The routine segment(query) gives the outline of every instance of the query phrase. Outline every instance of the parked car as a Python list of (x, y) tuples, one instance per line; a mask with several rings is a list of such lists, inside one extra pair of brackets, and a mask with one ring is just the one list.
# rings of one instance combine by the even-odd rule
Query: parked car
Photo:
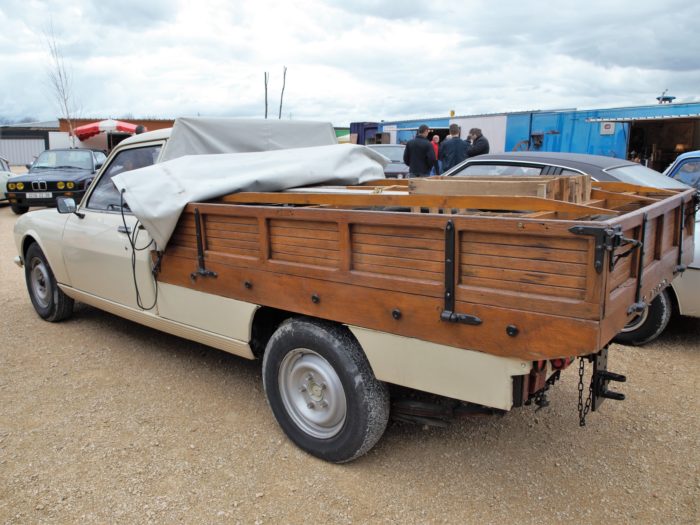
[(664, 171), (664, 175), (668, 176), (700, 190), (700, 150), (689, 152), (679, 155), (673, 163)]
[(5, 202), (7, 199), (6, 191), (7, 193), (7, 181), (12, 175), (9, 165), (8, 161), (4, 158), (0, 156), (0, 202)]
[(388, 178), (405, 178), (408, 176), (409, 168), (403, 161), (405, 145), (401, 144), (375, 144), (371, 145), (367, 145), (367, 147), (381, 154), (390, 160), (390, 164), (386, 165), (384, 169), (385, 176)]
[[(573, 153), (525, 152), (508, 152), (497, 154), (488, 154), (470, 158), (446, 172), (445, 176), (494, 175), (517, 175), (521, 176), (587, 174), (597, 181), (615, 181), (660, 188), (678, 189), (687, 188), (686, 183), (690, 183), (697, 188), (698, 178), (688, 175), (697, 163), (700, 177), (700, 152), (684, 154), (665, 172), (668, 176), (636, 163), (617, 158)], [(700, 235), (696, 216), (694, 260), (683, 274), (672, 281), (671, 285), (656, 297), (647, 308), (631, 321), (614, 341), (624, 344), (641, 345), (656, 339), (666, 327), (674, 310), (682, 315), (700, 318)]]
[(96, 173), (105, 161), (107, 156), (101, 151), (86, 149), (50, 149), (41, 153), (30, 167), (28, 173), (11, 177), (7, 182), (8, 198), (14, 213), (21, 214), (27, 212), (30, 207), (39, 206), (56, 206), (56, 198), (62, 196), (71, 197), (79, 202)]

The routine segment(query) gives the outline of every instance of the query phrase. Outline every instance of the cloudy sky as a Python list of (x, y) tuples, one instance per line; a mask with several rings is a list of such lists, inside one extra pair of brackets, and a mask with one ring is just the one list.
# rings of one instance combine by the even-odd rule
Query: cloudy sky
[(0, 119), (53, 119), (61, 115), (47, 82), (49, 58), (46, 34), (52, 30), (72, 77), (75, 99), (84, 117), (144, 117), (173, 118), (186, 115), (260, 117), (264, 114), (264, 72), (269, 72), (269, 114), (277, 118), (283, 66), (288, 68), (282, 118), (331, 120), (337, 127), (364, 120), (392, 120), (448, 115), (450, 110), (462, 115), (534, 109), (611, 107), (652, 103), (666, 88), (678, 101), (700, 101), (700, 3), (693, 1), (600, 0), (547, 2), (448, 0), (413, 1), (345, 0), (119, 0), (0, 0)]

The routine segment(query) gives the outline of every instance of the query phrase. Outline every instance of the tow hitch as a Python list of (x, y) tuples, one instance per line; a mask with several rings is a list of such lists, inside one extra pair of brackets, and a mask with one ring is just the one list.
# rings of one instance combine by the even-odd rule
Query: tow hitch
[[(590, 410), (595, 411), (599, 409), (605, 399), (609, 399), (621, 401), (625, 399), (625, 395), (621, 393), (609, 390), (608, 388), (610, 381), (619, 382), (626, 382), (626, 376), (608, 371), (607, 368), (608, 348), (606, 347), (596, 354), (592, 354), (588, 356), (581, 357), (579, 367), (579, 383), (578, 387), (579, 395), (578, 405), (580, 426), (585, 426), (585, 420), (586, 416)], [(583, 381), (585, 364), (585, 360), (593, 361), (593, 371), (590, 382), (588, 396), (584, 404), (583, 395)]]

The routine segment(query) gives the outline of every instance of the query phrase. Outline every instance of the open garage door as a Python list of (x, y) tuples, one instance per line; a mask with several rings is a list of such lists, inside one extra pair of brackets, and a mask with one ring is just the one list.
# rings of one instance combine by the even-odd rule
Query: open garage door
[(662, 172), (672, 163), (679, 154), (689, 151), (700, 150), (700, 113), (691, 115), (633, 117), (625, 118), (609, 118), (587, 119), (588, 122), (625, 122), (630, 124), (627, 148), (627, 158), (641, 163), (655, 170)]

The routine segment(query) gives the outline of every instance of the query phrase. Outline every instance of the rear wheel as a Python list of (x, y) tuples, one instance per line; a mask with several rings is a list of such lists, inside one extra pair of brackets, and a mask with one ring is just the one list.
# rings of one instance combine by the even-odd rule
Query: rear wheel
[(32, 243), (27, 250), (25, 257), (25, 278), (31, 301), (38, 315), (47, 321), (56, 322), (63, 320), (71, 316), (73, 311), (74, 301), (63, 293), (57, 285), (56, 280), (43, 252), (37, 243)]
[(12, 210), (15, 214), (20, 215), (26, 213), (30, 207), (13, 203), (12, 202), (11, 207)]
[(283, 322), (268, 342), (263, 361), (263, 382), (268, 401), (277, 421), (290, 439), (298, 446), (314, 456), (336, 463), (351, 461), (365, 453), (380, 439), (386, 427), (389, 415), (389, 394), (386, 385), (375, 378), (360, 345), (345, 327), (311, 319), (295, 318)]
[(667, 290), (663, 290), (643, 311), (627, 324), (623, 330), (615, 337), (613, 341), (618, 343), (637, 346), (645, 344), (654, 340), (660, 335), (669, 323), (672, 311), (671, 301)]

